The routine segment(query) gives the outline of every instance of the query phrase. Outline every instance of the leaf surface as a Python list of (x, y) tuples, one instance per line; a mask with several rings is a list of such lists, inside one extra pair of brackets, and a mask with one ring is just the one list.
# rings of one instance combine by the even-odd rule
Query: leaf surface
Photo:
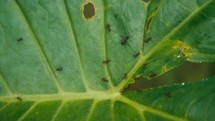
[[(208, 106), (205, 107), (204, 112), (199, 111), (205, 102), (208, 105), (214, 105), (214, 77), (206, 81), (192, 84), (147, 90), (139, 92), (130, 92), (124, 94), (123, 89), (134, 80), (133, 78), (141, 76), (151, 78), (160, 75), (173, 68), (178, 66), (186, 60), (197, 62), (212, 62), (215, 58), (214, 54), (215, 38), (214, 32), (215, 26), (214, 18), (215, 0), (170, 0), (145, 1), (139, 0), (132, 1), (118, 0), (94, 0), (90, 1), (74, 0), (8, 0), (6, 1), (0, 0), (0, 115), (0, 120), (4, 121), (23, 120), (58, 120), (62, 121), (71, 120), (83, 121), (88, 120), (108, 120), (122, 121), (132, 120), (212, 120), (212, 114), (208, 112), (212, 109)], [(174, 103), (168, 108), (167, 102)], [(201, 96), (207, 96), (203, 100)], [(195, 96), (190, 98), (191, 94)], [(182, 104), (183, 107), (178, 106)]]

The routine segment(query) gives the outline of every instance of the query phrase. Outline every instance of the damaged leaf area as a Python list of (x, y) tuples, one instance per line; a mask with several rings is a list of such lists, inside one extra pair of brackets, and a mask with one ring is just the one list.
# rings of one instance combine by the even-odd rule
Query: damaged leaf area
[(194, 49), (190, 46), (179, 40), (166, 40), (165, 43), (156, 50), (155, 51), (153, 55), (153, 56), (148, 57), (148, 58), (141, 68), (137, 72), (135, 75), (140, 75), (149, 79), (153, 78), (157, 76), (161, 75), (166, 72), (180, 65), (187, 59), (195, 54), (196, 54), (196, 50)]
[(95, 7), (93, 3), (89, 2), (85, 4), (84, 3), (83, 10), (83, 14), (85, 19), (89, 19), (95, 16), (96, 12), (95, 14)]
[(187, 121), (211, 121), (214, 117), (213, 115), (215, 103), (215, 77), (208, 78), (200, 81), (189, 84), (185, 83), (164, 87), (160, 87), (144, 90), (138, 90), (129, 92), (125, 91), (129, 88), (129, 84), (139, 81), (144, 77), (150, 79), (160, 75), (180, 65), (185, 61), (198, 62), (215, 62), (215, 20), (215, 0), (5, 0), (7, 1), (0, 0), (0, 121), (12, 121), (21, 120), (30, 121), (34, 120), (43, 121), (102, 121), (158, 121), (162, 120)]

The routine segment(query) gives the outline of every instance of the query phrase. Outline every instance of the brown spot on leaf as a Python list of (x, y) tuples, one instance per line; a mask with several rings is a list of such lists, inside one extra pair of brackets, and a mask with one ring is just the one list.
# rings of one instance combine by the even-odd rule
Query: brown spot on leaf
[(86, 19), (89, 19), (93, 17), (94, 15), (95, 17), (95, 7), (93, 3), (89, 2), (85, 4), (84, 7), (83, 14)]

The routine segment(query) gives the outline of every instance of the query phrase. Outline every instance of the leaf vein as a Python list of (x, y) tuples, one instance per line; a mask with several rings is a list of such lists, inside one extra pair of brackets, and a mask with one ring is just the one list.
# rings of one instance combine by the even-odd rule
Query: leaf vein
[(29, 113), (37, 106), (38, 102), (34, 103), (22, 116), (17, 120), (20, 121), (21, 121), (28, 116)]
[(62, 109), (65, 103), (63, 100), (60, 105), (53, 116), (52, 120), (50, 121), (55, 121), (58, 115)]
[(32, 35), (34, 41), (33, 41), (42, 58), (43, 60), (43, 62), (47, 67), (48, 72), (50, 73), (52, 78), (53, 78), (54, 82), (55, 83), (57, 88), (60, 93), (64, 92), (62, 88), (62, 86), (51, 68), (51, 65), (45, 52), (43, 48), (42, 47), (41, 43), (39, 41), (38, 36), (37, 38), (36, 34), (33, 29), (32, 24), (31, 26), (30, 22), (27, 17), (19, 2), (17, 1), (19, 0), (15, 0), (15, 1), (23, 16), (23, 17), (25, 20), (28, 26), (29, 26), (30, 32)]
[(4, 81), (2, 81), (3, 84), (3, 88), (4, 86), (7, 91), (8, 95), (12, 95), (13, 94), (10, 86), (9, 86), (8, 82), (3, 76), (1, 72), (0, 73), (0, 79)]
[(131, 100), (126, 97), (122, 96), (121, 95), (118, 99), (118, 100), (123, 102), (137, 109), (137, 110), (141, 110), (150, 112), (166, 118), (171, 120), (175, 120), (179, 121), (177, 120), (183, 121), (187, 121), (187, 119), (181, 118), (168, 113), (169, 112), (165, 112), (157, 109), (154, 109), (145, 105), (139, 103), (135, 101)]
[(73, 26), (72, 19), (72, 17), (69, 13), (67, 0), (62, 1), (64, 2), (65, 11), (67, 15), (70, 25), (71, 30), (73, 34), (74, 40), (76, 41), (74, 41), (76, 45), (76, 49), (78, 53), (78, 57), (80, 65), (80, 69), (83, 81), (83, 83), (85, 87), (85, 89), (88, 90), (86, 91), (91, 90), (89, 86), (88, 85), (84, 72), (83, 59), (82, 61), (80, 47), (78, 46), (80, 46), (77, 39), (77, 34), (76, 36), (75, 30)]
[[(104, 48), (105, 48), (104, 51), (105, 59), (109, 59), (108, 56), (108, 50), (107, 45), (108, 47), (107, 40), (106, 25), (106, 19), (105, 6), (106, 2), (105, 4), (105, 0), (103, 2), (103, 19), (104, 33), (104, 42), (105, 40), (104, 45), (105, 45)], [(110, 79), (108, 83), (110, 87), (111, 88), (115, 87), (114, 86), (112, 82), (112, 77), (111, 72), (109, 66), (109, 64), (104, 64), (106, 73), (108, 77), (109, 75)]]

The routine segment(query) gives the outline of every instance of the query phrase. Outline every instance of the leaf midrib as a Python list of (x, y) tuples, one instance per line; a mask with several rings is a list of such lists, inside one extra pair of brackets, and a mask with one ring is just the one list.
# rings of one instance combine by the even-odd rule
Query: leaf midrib
[[(93, 102), (90, 109), (91, 112), (89, 112), (88, 119), (90, 119), (91, 115), (92, 114), (97, 103), (101, 101), (107, 100), (111, 100), (111, 101), (113, 104), (111, 107), (112, 110), (114, 108), (114, 103), (118, 101), (122, 102), (136, 109), (143, 119), (144, 117), (143, 112), (145, 111), (158, 115), (167, 119), (176, 120), (187, 121), (187, 119), (181, 118), (177, 116), (170, 114), (167, 112), (152, 108), (145, 105), (141, 104), (126, 97), (118, 93), (116, 93), (113, 95), (112, 93), (100, 92), (93, 92), (91, 93), (78, 93), (80, 94), (74, 93), (61, 94), (41, 95), (24, 95), (23, 98), (23, 103), (29, 101), (30, 101), (34, 102), (32, 106), (19, 118), (22, 119), (28, 115), (37, 105), (38, 104), (42, 102), (60, 100), (61, 102), (61, 104), (56, 111), (55, 115), (53, 118), (53, 119), (57, 117), (57, 115), (61, 110), (65, 103), (66, 103), (69, 101), (85, 100), (93, 100)], [(4, 97), (0, 97), (1, 102), (2, 101), (6, 101), (8, 102), (5, 106), (5, 108), (10, 104), (17, 101), (15, 96), (5, 96), (5, 99)]]

